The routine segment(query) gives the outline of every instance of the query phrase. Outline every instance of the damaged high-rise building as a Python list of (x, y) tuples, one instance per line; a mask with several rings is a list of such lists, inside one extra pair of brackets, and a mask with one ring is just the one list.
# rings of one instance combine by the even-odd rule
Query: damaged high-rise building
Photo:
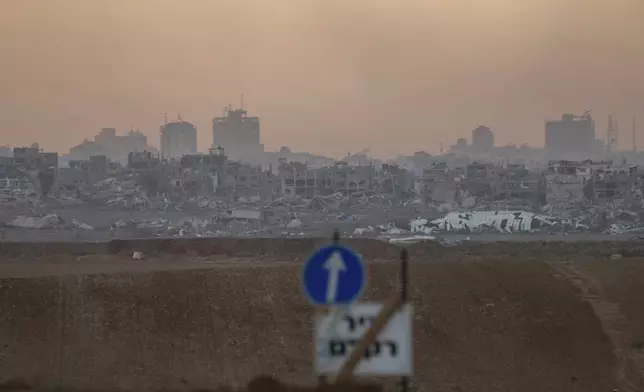
[(490, 128), (485, 126), (480, 126), (472, 131), (472, 150), (476, 153), (483, 153), (490, 152), (494, 147), (494, 135)]
[(194, 125), (180, 119), (175, 122), (170, 122), (162, 125), (160, 130), (161, 134), (161, 156), (165, 159), (180, 159), (183, 155), (195, 154), (197, 151), (197, 131)]
[(226, 106), (223, 117), (215, 117), (212, 124), (213, 140), (213, 148), (223, 148), (227, 157), (231, 160), (256, 165), (260, 165), (264, 163), (264, 147), (260, 140), (260, 122), (258, 117), (254, 116), (248, 116), (246, 109), (231, 109)]
[(594, 153), (601, 149), (601, 142), (596, 141), (595, 122), (588, 111), (580, 116), (576, 116), (572, 114), (563, 114), (560, 120), (550, 121), (546, 121), (545, 126), (545, 148), (550, 156), (558, 159), (573, 154), (578, 157), (586, 157), (590, 154)]

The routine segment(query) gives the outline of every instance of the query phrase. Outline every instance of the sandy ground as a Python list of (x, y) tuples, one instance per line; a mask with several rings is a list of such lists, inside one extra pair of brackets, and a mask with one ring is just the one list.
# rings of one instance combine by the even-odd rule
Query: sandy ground
[[(470, 247), (441, 248), (425, 245), (411, 245), (411, 297), (415, 312), (415, 360), (414, 391), (613, 391), (644, 391), (644, 253), (637, 244), (556, 244), (545, 246), (497, 243)], [(23, 281), (80, 276), (84, 294), (74, 294), (72, 298), (87, 309), (113, 309), (118, 313), (101, 313), (99, 323), (134, 323), (140, 328), (149, 328), (150, 337), (136, 351), (151, 355), (157, 345), (174, 344), (177, 356), (187, 355), (187, 336), (200, 336), (214, 328), (217, 333), (207, 338), (208, 345), (234, 367), (207, 367), (225, 383), (244, 382), (264, 371), (290, 382), (311, 383), (310, 308), (303, 299), (298, 280), (302, 260), (319, 243), (312, 240), (290, 241), (270, 240), (218, 240), (217, 244), (201, 240), (180, 244), (174, 240), (152, 243), (121, 244), (105, 252), (78, 250), (73, 243), (46, 256), (20, 256), (20, 249), (0, 246), (0, 309), (23, 299), (18, 288)], [(400, 249), (380, 242), (366, 241), (351, 244), (368, 261), (370, 281), (365, 300), (382, 300), (397, 284), (398, 263), (395, 258)], [(155, 314), (160, 306), (184, 313), (189, 325), (171, 323), (186, 336), (177, 339), (159, 330), (165, 321), (151, 322), (140, 315)], [(204, 379), (205, 365), (196, 363), (191, 367), (174, 363), (176, 375), (185, 378), (190, 388), (201, 386), (196, 380)], [(106, 348), (116, 344), (113, 340), (131, 333), (129, 326), (121, 326), (105, 335), (96, 332)], [(172, 377), (148, 370), (150, 380), (163, 380), (169, 389), (179, 388)], [(145, 260), (131, 260), (131, 249), (147, 249)], [(136, 364), (135, 358), (120, 357), (128, 369)], [(92, 364), (94, 371), (106, 371), (99, 363)], [(213, 312), (211, 321), (202, 317), (204, 311)], [(614, 251), (626, 257), (609, 260)], [(150, 388), (161, 389), (158, 384), (151, 383)], [(205, 359), (211, 354), (198, 351)], [(25, 244), (24, 253), (33, 245)]]
[[(438, 237), (451, 241), (465, 241), (489, 243), (494, 242), (573, 242), (626, 241), (636, 240), (643, 236), (636, 234), (625, 234), (613, 235), (597, 233), (589, 233), (551, 234), (547, 233), (515, 234), (479, 233), (481, 234), (437, 234)], [(72, 242), (103, 242), (118, 239), (131, 239), (131, 235), (123, 234), (119, 235), (110, 233), (107, 229), (103, 231), (86, 231), (54, 230), (12, 229), (3, 229), (3, 237), (0, 242), (55, 242), (59, 241)], [(331, 238), (332, 230), (321, 230), (304, 232), (292, 230), (293, 238), (301, 238), (315, 236)], [(352, 229), (342, 234), (343, 236), (359, 238), (352, 235)], [(269, 235), (259, 234), (258, 238), (270, 238)], [(410, 233), (402, 236), (407, 237), (415, 235)]]

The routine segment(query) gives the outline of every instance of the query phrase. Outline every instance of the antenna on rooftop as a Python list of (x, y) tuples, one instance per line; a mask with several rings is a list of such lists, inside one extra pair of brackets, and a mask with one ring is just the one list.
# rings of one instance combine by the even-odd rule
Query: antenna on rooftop
[(164, 123), (166, 126), (168, 122), (167, 113), (168, 112), (164, 112)]
[(635, 153), (637, 152), (636, 139), (636, 118), (637, 117), (633, 116), (632, 123), (632, 143), (633, 153)]
[(608, 153), (612, 152), (617, 143), (617, 138), (618, 132), (616, 119), (614, 120), (612, 115), (609, 115), (608, 119), (608, 123), (606, 147)]
[(177, 114), (177, 117), (178, 121), (181, 121), (179, 122), (183, 121), (181, 117), (181, 115), (179, 111)]

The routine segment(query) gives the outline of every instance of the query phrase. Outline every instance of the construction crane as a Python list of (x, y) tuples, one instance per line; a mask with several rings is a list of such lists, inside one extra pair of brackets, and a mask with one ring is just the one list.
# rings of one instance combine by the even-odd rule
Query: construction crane
[(574, 118), (581, 119), (591, 119), (590, 113), (592, 110), (593, 109), (588, 109), (590, 110), (586, 110), (581, 116), (573, 116)]
[(366, 148), (356, 153), (351, 154), (350, 152), (347, 156), (347, 157), (356, 156), (365, 155), (369, 153), (370, 152), (370, 148)]
[(636, 118), (637, 117), (633, 116), (632, 123), (632, 147), (633, 153), (637, 153), (636, 136)]

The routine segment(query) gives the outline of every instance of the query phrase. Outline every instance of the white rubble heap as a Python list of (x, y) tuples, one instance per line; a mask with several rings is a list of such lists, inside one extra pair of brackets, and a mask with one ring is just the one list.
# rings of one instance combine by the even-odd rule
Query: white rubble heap
[(16, 228), (39, 229), (54, 228), (61, 225), (63, 222), (61, 218), (56, 214), (51, 213), (43, 216), (29, 216), (21, 215), (16, 217), (11, 221), (6, 223), (7, 226)]
[(464, 233), (488, 231), (489, 230), (504, 233), (534, 232), (544, 228), (552, 227), (561, 222), (557, 222), (554, 218), (529, 212), (517, 211), (476, 211), (472, 212), (451, 212), (442, 218), (431, 220), (421, 218), (415, 219), (410, 222), (410, 232), (417, 233), (431, 234), (438, 232), (451, 232)]

